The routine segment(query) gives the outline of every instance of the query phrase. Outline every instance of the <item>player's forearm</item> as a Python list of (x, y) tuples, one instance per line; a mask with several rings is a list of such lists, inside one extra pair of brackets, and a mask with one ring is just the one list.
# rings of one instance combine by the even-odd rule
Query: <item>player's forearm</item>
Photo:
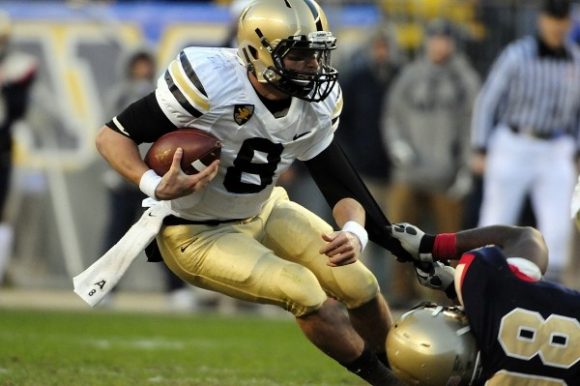
[(334, 206), (333, 211), (333, 216), (339, 228), (342, 228), (346, 222), (350, 221), (354, 221), (363, 226), (365, 225), (365, 213), (364, 209), (361, 204), (352, 198), (343, 198)]
[(96, 145), (97, 149), (104, 159), (110, 164), (113, 169), (126, 178), (138, 185), (141, 177), (145, 171), (149, 169), (146, 164), (142, 161), (137, 145), (131, 139), (120, 134), (106, 126), (103, 126), (97, 135), (96, 140)]
[(456, 248), (458, 257), (460, 257), (463, 253), (473, 249), (488, 245), (495, 245), (504, 248), (523, 236), (524, 233), (528, 232), (527, 228), (511, 226), (497, 225), (492, 226), (482, 227), (461, 231), (456, 233)]
[(496, 225), (461, 231), (456, 234), (456, 244), (457, 258), (459, 258), (463, 253), (473, 249), (488, 245), (495, 245), (502, 248), (506, 256), (511, 257), (522, 257), (534, 262), (543, 273), (547, 267), (548, 259), (548, 251), (544, 240), (540, 232), (534, 228), (530, 227), (524, 227)]

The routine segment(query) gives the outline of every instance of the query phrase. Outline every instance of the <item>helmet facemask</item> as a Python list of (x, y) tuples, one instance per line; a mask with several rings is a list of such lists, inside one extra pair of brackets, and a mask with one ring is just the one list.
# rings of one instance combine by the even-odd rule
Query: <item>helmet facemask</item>
[[(262, 75), (265, 80), (276, 89), (288, 95), (308, 101), (315, 102), (323, 100), (329, 95), (338, 77), (338, 72), (330, 63), (331, 51), (336, 48), (336, 39), (331, 32), (323, 31), (310, 32), (307, 36), (293, 36), (280, 40), (274, 48), (264, 36), (260, 36), (261, 43), (270, 54), (274, 65), (265, 69)], [(284, 60), (293, 62), (310, 61), (314, 60), (317, 64), (316, 70), (301, 72), (288, 68)], [(256, 29), (256, 34), (261, 35), (260, 30)]]

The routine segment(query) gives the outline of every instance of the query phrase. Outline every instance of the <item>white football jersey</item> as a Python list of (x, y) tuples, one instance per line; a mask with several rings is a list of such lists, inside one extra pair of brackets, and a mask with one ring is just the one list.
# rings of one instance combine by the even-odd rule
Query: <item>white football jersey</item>
[(295, 159), (308, 160), (319, 154), (332, 142), (342, 107), (342, 94), (337, 83), (325, 101), (311, 103), (293, 97), (287, 115), (276, 119), (262, 102), (249, 81), (246, 69), (238, 57), (235, 49), (190, 47), (181, 52), (157, 82), (156, 97), (162, 110), (171, 122), (179, 128), (195, 128), (207, 131), (221, 140), (223, 145), (218, 176), (202, 191), (170, 202), (171, 207), (180, 217), (192, 220), (220, 220), (250, 218), (260, 212), (262, 205), (269, 196), (280, 174), (287, 170)]

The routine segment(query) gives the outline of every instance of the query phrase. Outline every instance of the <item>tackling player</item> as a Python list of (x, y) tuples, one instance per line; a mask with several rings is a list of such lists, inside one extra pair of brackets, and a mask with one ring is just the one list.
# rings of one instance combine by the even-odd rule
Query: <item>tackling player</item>
[[(117, 172), (136, 184), (153, 199), (151, 205), (167, 205), (172, 211), (156, 240), (164, 262), (179, 276), (191, 284), (244, 300), (277, 305), (291, 312), (308, 339), (325, 353), (373, 385), (398, 384), (385, 365), (384, 342), (391, 320), (390, 310), (379, 292), (376, 278), (358, 259), (368, 237), (365, 228), (365, 212), (358, 202), (371, 212), (366, 222), (370, 237), (385, 245), (392, 242), (371, 197), (333, 139), (343, 102), (336, 71), (330, 64), (330, 53), (336, 46), (336, 39), (329, 30), (326, 17), (319, 5), (311, 0), (256, 0), (240, 14), (238, 33), (239, 49), (189, 47), (182, 51), (159, 79), (156, 91), (131, 105), (100, 130), (96, 142), (99, 151)], [(163, 176), (158, 176), (141, 161), (136, 144), (154, 141), (166, 132), (192, 126), (210, 132), (222, 141), (221, 159), (197, 175), (185, 175), (179, 166), (183, 150), (176, 150), (171, 169)], [(277, 179), (297, 159), (304, 161), (334, 209), (335, 220), (342, 229), (336, 232), (317, 216), (289, 200), (283, 189), (274, 187)], [(343, 303), (348, 311), (348, 316), (334, 306), (331, 297)]]
[[(580, 293), (557, 284), (542, 280), (542, 273), (546, 271), (548, 260), (548, 251), (542, 235), (534, 228), (509, 226), (490, 226), (463, 231), (453, 234), (428, 235), (411, 224), (397, 224), (392, 227), (393, 235), (418, 262), (434, 263), (434, 270), (430, 273), (417, 269), (421, 282), (432, 288), (445, 289), (453, 283), (480, 351), (481, 366), (481, 378), (471, 384), (500, 385), (535, 385), (540, 386), (579, 385), (580, 375)], [(411, 349), (411, 343), (398, 339), (392, 339), (388, 352), (399, 350), (403, 351)], [(438, 329), (434, 328), (421, 329), (423, 341), (437, 341)], [(438, 260), (460, 259), (453, 276), (453, 268), (443, 266)], [(421, 370), (406, 367), (407, 376), (413, 376)], [(435, 361), (442, 355), (436, 355), (428, 360)], [(395, 359), (390, 356), (395, 370)], [(448, 371), (443, 366), (440, 371)]]

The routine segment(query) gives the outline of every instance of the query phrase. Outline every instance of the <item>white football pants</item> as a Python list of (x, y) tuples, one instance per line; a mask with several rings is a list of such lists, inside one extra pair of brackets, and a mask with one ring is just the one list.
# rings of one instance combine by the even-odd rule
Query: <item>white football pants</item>
[(480, 226), (499, 224), (514, 225), (518, 219), (526, 194), (530, 193), (532, 205), (537, 221), (537, 227), (543, 234), (549, 250), (549, 271), (561, 272), (567, 266), (572, 233), (572, 222), (570, 218), (570, 204), (576, 178), (576, 171), (574, 162), (575, 144), (571, 136), (564, 136), (550, 140), (544, 140), (512, 132), (506, 127), (498, 127), (493, 134), (489, 144), (484, 182), (484, 195), (480, 215)]

